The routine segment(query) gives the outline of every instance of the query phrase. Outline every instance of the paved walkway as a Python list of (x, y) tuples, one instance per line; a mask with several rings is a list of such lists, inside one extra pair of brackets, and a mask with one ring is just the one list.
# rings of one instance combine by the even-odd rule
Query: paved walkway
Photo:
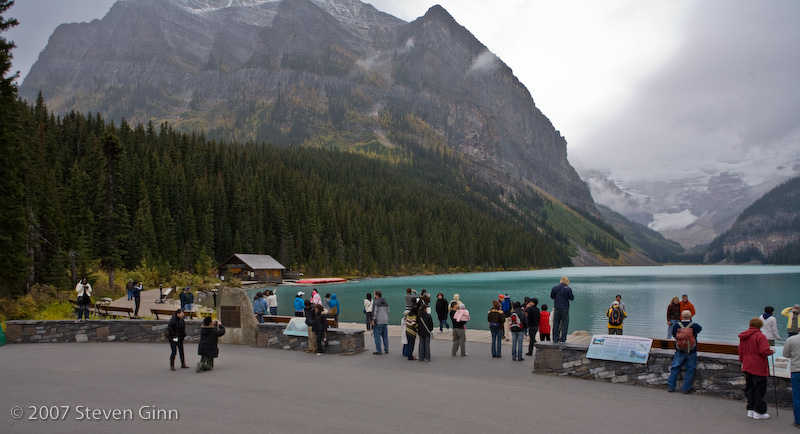
[[(512, 432), (650, 434), (683, 432), (741, 434), (793, 432), (791, 412), (782, 408), (778, 419), (770, 407), (771, 419), (758, 421), (747, 418), (744, 402), (694, 395), (669, 394), (665, 390), (553, 376), (531, 374), (532, 358), (514, 363), (506, 352), (501, 360), (491, 358), (488, 344), (467, 343), (468, 357), (450, 357), (450, 344), (439, 340), (432, 342), (432, 363), (410, 362), (399, 355), (399, 338), (390, 338), (390, 355), (375, 356), (367, 352), (351, 356), (331, 355), (316, 356), (298, 352), (222, 344), (214, 371), (197, 374), (191, 369), (169, 371), (167, 344), (96, 343), (42, 344), (11, 344), (0, 348), (3, 382), (0, 397), (0, 433), (69, 433), (218, 432), (359, 434), (425, 432), (448, 434)], [(62, 420), (31, 420), (31, 408), (61, 411)], [(198, 360), (195, 345), (187, 345), (187, 360), (192, 367)], [(109, 418), (116, 409), (127, 420), (86, 420)], [(156, 412), (162, 420), (143, 420)], [(12, 417), (18, 411), (23, 415), (19, 420)]]

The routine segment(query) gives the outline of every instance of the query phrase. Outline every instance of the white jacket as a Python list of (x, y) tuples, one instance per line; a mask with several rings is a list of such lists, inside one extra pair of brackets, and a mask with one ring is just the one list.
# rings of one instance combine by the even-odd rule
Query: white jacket
[(92, 292), (92, 288), (90, 284), (87, 282), (87, 284), (83, 285), (79, 282), (76, 286), (75, 290), (77, 296), (83, 296), (84, 292), (84, 287), (85, 285), (85, 291), (87, 296), (91, 297)]
[(780, 338), (777, 326), (777, 321), (774, 315), (770, 316), (771, 317), (765, 319), (763, 313), (761, 317), (764, 324), (762, 328), (761, 327), (761, 332), (765, 335), (768, 340), (780, 340)]

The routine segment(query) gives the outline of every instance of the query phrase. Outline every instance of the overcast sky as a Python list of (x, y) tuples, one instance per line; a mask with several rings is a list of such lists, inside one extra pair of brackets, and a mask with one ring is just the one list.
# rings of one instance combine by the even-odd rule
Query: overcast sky
[[(375, 7), (409, 22), (425, 13), (430, 6), (438, 3), (511, 68), (528, 90), (539, 108), (567, 138), (569, 156), (597, 169), (658, 166), (678, 164), (701, 166), (710, 160), (774, 153), (800, 154), (800, 1), (796, 0), (501, 0), (490, 2), (483, 0), (369, 0)], [(114, 0), (19, 0), (6, 14), (19, 20), (21, 25), (3, 35), (17, 43), (13, 69), (26, 73), (59, 23), (89, 21), (104, 16)]]

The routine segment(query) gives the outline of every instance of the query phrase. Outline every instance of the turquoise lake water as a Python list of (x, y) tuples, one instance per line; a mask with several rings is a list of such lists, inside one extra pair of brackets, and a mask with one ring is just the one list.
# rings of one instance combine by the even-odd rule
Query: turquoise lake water
[[(404, 306), (403, 296), (407, 287), (432, 292), (432, 300), (441, 291), (449, 301), (456, 292), (473, 317), (467, 328), (488, 328), (485, 315), (500, 293), (508, 293), (515, 302), (527, 297), (534, 297), (551, 307), (550, 290), (562, 276), (568, 276), (576, 299), (570, 305), (570, 331), (585, 330), (598, 334), (606, 332), (607, 320), (605, 313), (617, 293), (622, 295), (628, 314), (624, 324), (624, 334), (660, 338), (666, 338), (666, 309), (672, 297), (687, 294), (698, 312), (693, 320), (703, 326), (700, 341), (738, 342), (737, 334), (746, 329), (750, 318), (760, 315), (767, 304), (775, 307), (781, 336), (786, 337), (786, 318), (779, 314), (783, 308), (800, 302), (800, 266), (656, 266), (652, 267), (583, 267), (530, 271), (479, 273), (366, 279), (342, 284), (315, 286), (321, 294), (336, 294), (342, 305), (340, 321), (364, 323), (363, 300), (367, 292), (381, 291), (389, 304), (392, 324), (399, 324)], [(280, 286), (278, 290), (279, 315), (293, 315), (293, 299), (297, 291), (304, 291), (309, 298), (312, 287), (296, 286)], [(247, 291), (252, 295), (263, 288)]]

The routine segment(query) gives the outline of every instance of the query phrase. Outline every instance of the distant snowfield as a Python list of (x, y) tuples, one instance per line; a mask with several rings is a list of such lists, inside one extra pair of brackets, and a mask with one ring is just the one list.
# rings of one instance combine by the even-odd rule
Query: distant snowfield
[(679, 213), (659, 213), (653, 215), (654, 221), (647, 225), (649, 228), (656, 231), (660, 231), (685, 228), (696, 221), (698, 217), (693, 215), (689, 210), (685, 210)]

